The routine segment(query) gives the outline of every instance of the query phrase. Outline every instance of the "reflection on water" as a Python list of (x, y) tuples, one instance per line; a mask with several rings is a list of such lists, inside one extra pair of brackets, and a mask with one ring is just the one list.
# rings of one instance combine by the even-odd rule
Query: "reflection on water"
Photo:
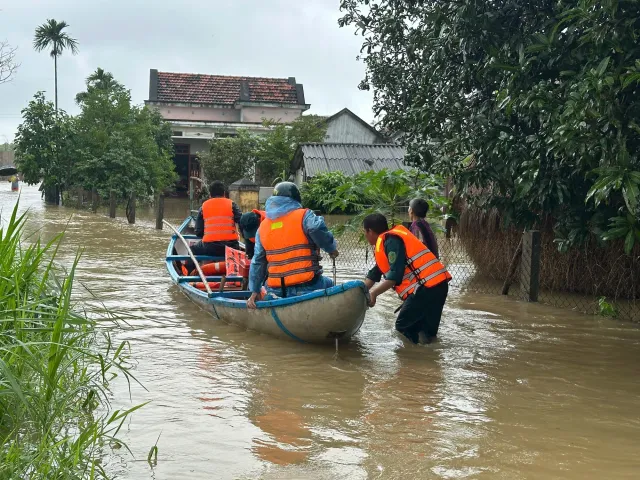
[[(277, 340), (217, 322), (180, 293), (170, 282), (162, 261), (169, 233), (154, 231), (153, 215), (143, 210), (135, 226), (102, 215), (43, 206), (36, 188), (24, 188), (21, 207), (30, 209), (29, 231), (51, 238), (65, 229), (63, 260), (70, 263), (78, 249), (84, 250), (78, 278), (95, 297), (79, 289), (78, 296), (132, 316), (130, 329), (117, 333), (117, 339), (131, 341), (136, 375), (148, 390), (132, 385), (130, 401), (127, 383), (116, 380), (113, 385), (116, 408), (151, 401), (131, 418), (123, 433), (136, 458), (119, 453), (106, 463), (124, 479), (285, 478), (336, 479), (405, 478), (636, 478), (639, 465), (637, 444), (640, 437), (640, 332), (635, 326), (493, 296), (461, 295), (454, 288), (444, 314), (440, 343), (426, 347), (406, 346), (393, 330), (395, 299), (390, 295), (380, 299), (377, 308), (369, 311), (362, 330), (351, 344), (342, 348), (336, 361), (333, 349)], [(185, 201), (166, 200), (165, 210), (168, 220), (178, 224), (187, 208)], [(158, 465), (152, 470), (144, 460), (160, 435)], [(0, 191), (3, 218), (16, 200), (16, 194)], [(340, 265), (339, 278), (359, 278), (363, 272)]]

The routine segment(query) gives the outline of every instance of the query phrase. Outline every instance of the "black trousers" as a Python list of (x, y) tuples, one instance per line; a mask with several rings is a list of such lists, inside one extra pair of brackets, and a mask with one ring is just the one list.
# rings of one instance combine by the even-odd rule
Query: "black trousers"
[[(219, 242), (206, 242), (200, 241), (190, 246), (194, 256), (203, 255), (220, 257), (225, 258), (225, 247), (228, 246), (235, 249), (239, 249), (239, 241)], [(190, 259), (185, 262), (186, 269), (191, 273), (195, 268), (194, 264)]]
[(419, 332), (423, 331), (427, 337), (436, 337), (441, 320), (442, 311), (448, 294), (448, 282), (445, 281), (431, 288), (419, 287), (417, 291), (406, 299), (400, 310), (395, 325), (397, 330), (415, 343), (418, 343)]

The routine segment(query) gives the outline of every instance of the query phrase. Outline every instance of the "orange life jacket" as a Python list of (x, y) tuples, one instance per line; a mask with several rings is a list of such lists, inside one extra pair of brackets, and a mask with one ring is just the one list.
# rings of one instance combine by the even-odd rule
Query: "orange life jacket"
[(231, 199), (219, 197), (217, 198), (211, 198), (204, 202), (202, 206), (202, 210), (204, 221), (204, 231), (203, 242), (237, 241), (239, 237), (236, 230)]
[[(260, 210), (254, 209), (251, 211), (259, 216), (259, 224), (263, 223), (262, 222), (266, 217), (266, 212)], [(255, 237), (253, 237), (251, 238), (247, 239), (255, 244)]]
[(403, 301), (421, 285), (430, 288), (452, 278), (446, 268), (425, 245), (404, 226), (400, 225), (378, 236), (375, 249), (375, 257), (376, 263), (381, 272), (386, 275), (390, 270), (390, 263), (384, 249), (384, 242), (387, 235), (394, 235), (403, 240), (406, 254), (406, 263), (402, 283), (393, 287)]
[(311, 281), (320, 270), (318, 247), (309, 240), (303, 231), (303, 219), (308, 209), (301, 208), (293, 211), (274, 221), (266, 217), (262, 222), (259, 228), (261, 244), (265, 251), (268, 264), (268, 274), (267, 285), (272, 288), (287, 287), (301, 284)]

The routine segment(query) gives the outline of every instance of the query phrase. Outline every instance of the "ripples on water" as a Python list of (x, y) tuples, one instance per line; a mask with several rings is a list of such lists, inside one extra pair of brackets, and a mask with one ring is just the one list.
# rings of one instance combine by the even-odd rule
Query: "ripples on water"
[[(452, 287), (438, 343), (427, 347), (406, 346), (393, 330), (395, 299), (390, 295), (380, 299), (355, 340), (333, 360), (334, 350), (277, 340), (216, 322), (181, 294), (170, 282), (162, 263), (169, 233), (155, 231), (151, 215), (143, 215), (136, 226), (90, 213), (43, 206), (36, 188), (25, 188), (22, 195), (22, 208), (31, 208), (29, 229), (50, 238), (66, 229), (62, 260), (69, 264), (80, 247), (84, 250), (77, 276), (88, 291), (78, 290), (77, 296), (94, 305), (103, 304), (127, 317), (131, 328), (116, 333), (117, 341), (130, 340), (136, 376), (148, 390), (132, 385), (132, 402), (125, 382), (114, 382), (114, 407), (126, 407), (146, 401), (152, 402), (133, 415), (122, 435), (136, 456), (116, 455), (108, 463), (123, 478), (139, 479), (214, 478), (315, 478), (319, 479), (412, 478), (637, 478), (640, 431), (639, 372), (640, 334), (635, 326), (496, 297), (462, 294)], [(179, 223), (187, 204), (167, 201), (168, 220)], [(147, 452), (160, 436), (158, 466), (152, 470), (146, 463)], [(17, 196), (0, 191), (0, 205), (5, 216)], [(359, 278), (361, 271), (338, 270), (340, 279)]]

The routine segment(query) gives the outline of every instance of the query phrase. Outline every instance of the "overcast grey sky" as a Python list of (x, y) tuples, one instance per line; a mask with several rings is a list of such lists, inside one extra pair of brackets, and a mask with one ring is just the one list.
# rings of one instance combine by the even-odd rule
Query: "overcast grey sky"
[(69, 23), (68, 33), (78, 40), (80, 53), (76, 56), (66, 53), (59, 59), (59, 108), (76, 114), (75, 94), (83, 90), (85, 78), (98, 67), (109, 71), (130, 90), (135, 103), (142, 103), (148, 96), (149, 69), (191, 73), (280, 77), (293, 77), (304, 86), (306, 102), (311, 104), (310, 113), (331, 114), (346, 106), (368, 122), (373, 120), (371, 93), (358, 90), (357, 85), (364, 76), (364, 65), (356, 60), (362, 40), (354, 35), (352, 30), (338, 28), (339, 0), (52, 0), (5, 0), (0, 5), (0, 38), (18, 47), (17, 58), (21, 65), (13, 81), (0, 85), (0, 142), (11, 141), (21, 120), (20, 112), (38, 90), (45, 90), (48, 98), (53, 100), (54, 86), (53, 61), (47, 52), (35, 53), (32, 47), (34, 29), (49, 18)]

